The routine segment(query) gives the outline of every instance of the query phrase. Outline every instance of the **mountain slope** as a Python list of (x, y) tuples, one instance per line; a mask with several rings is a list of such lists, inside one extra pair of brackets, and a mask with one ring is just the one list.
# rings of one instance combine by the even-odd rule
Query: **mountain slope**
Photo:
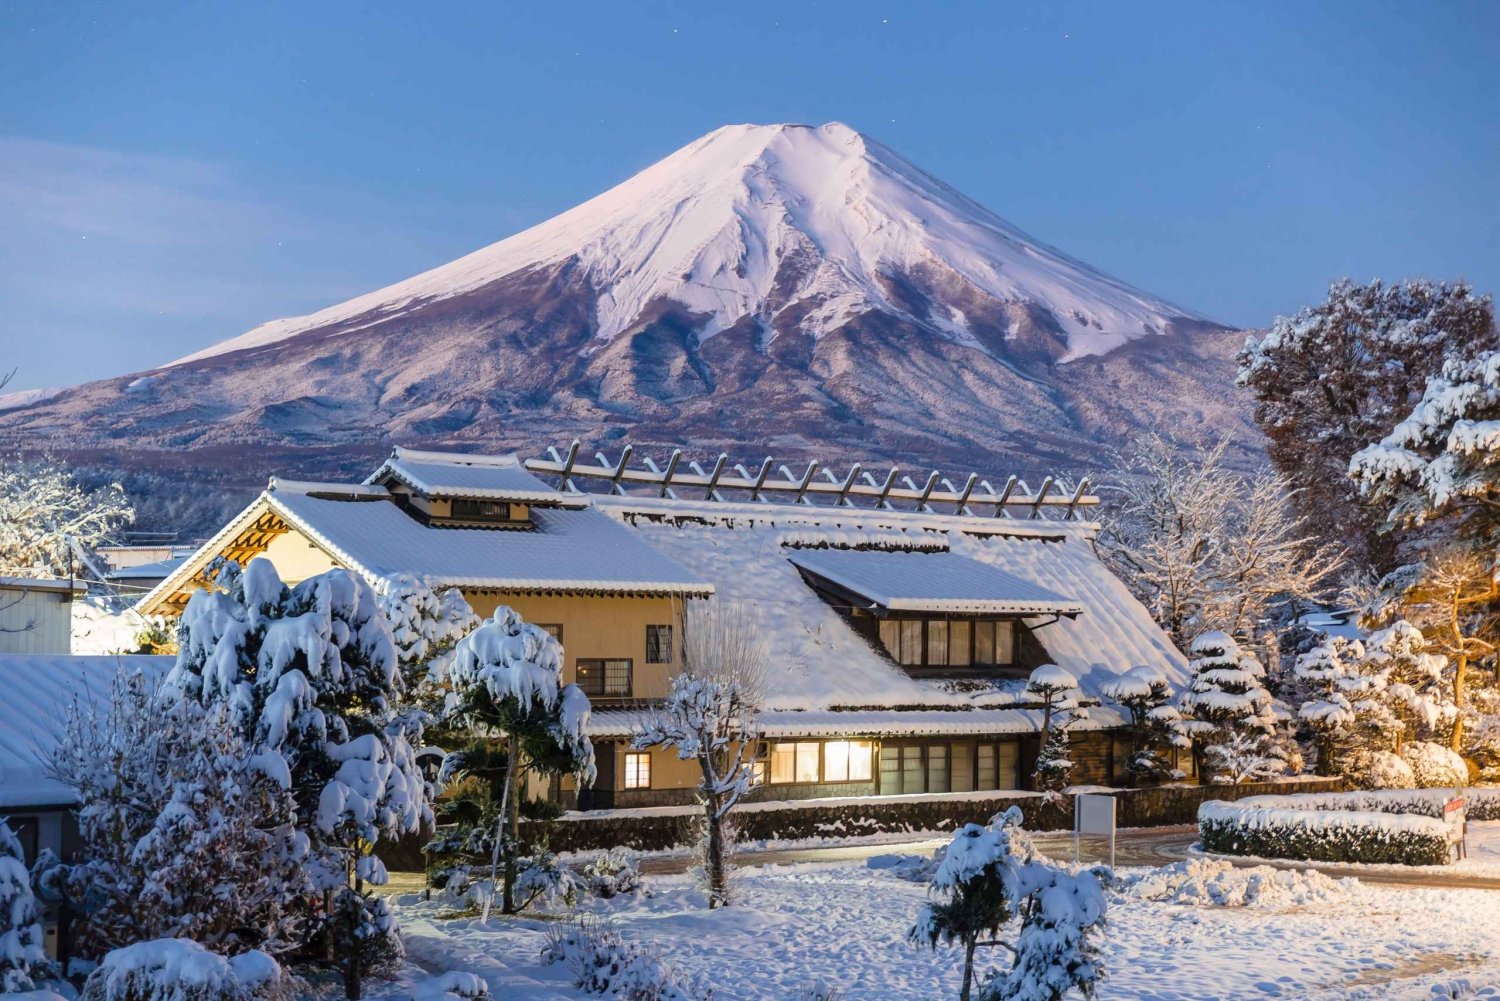
[(290, 472), (316, 474), (329, 465), (329, 444), (382, 451), (389, 441), (536, 450), (553, 441), (685, 443), (750, 459), (766, 452), (911, 460), (1001, 471), (1098, 465), (1103, 452), (1143, 426), (1228, 428), (1254, 438), (1230, 386), (1238, 334), (1099, 272), (1033, 239), (881, 145), (839, 124), (821, 126), (729, 126), (705, 136), (600, 196), (525, 232), (406, 281), (304, 317), (274, 321), (154, 371), (87, 384), (0, 414), (0, 440), (24, 447), (51, 447), (150, 462), (150, 451), (190, 452), (212, 466), (251, 469), (273, 459)]

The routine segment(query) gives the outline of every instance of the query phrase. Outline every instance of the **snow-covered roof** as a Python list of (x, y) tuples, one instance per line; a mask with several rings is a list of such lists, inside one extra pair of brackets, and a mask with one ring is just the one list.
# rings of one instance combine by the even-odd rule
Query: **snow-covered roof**
[[(849, 737), (952, 735), (1027, 734), (1041, 732), (1041, 714), (1035, 710), (1015, 708), (909, 710), (887, 709), (844, 711), (819, 710), (766, 712), (760, 719), (762, 736), (770, 739), (826, 736), (832, 734)], [(646, 711), (627, 709), (599, 709), (592, 713), (587, 730), (590, 736), (597, 738), (628, 737), (647, 716)], [(1074, 724), (1079, 729), (1093, 729), (1120, 726), (1124, 721), (1123, 716), (1113, 709), (1091, 708), (1087, 719)]]
[(107, 580), (129, 580), (162, 579), (185, 562), (190, 556), (184, 555), (124, 567), (107, 572), (103, 577)]
[(57, 729), (73, 697), (89, 702), (107, 698), (118, 670), (140, 670), (156, 678), (165, 674), (175, 660), (169, 656), (85, 656), (0, 654), (0, 690), (7, 694), (0, 702), (0, 811), (18, 807), (61, 807), (74, 805), (71, 789), (44, 775), (42, 761), (56, 745)]
[(874, 605), (886, 610), (991, 614), (1076, 614), (1082, 611), (1080, 603), (1005, 570), (952, 552), (929, 552), (835, 549), (792, 550), (787, 557), (793, 564), (860, 597)]
[(275, 490), (264, 495), (269, 506), (339, 561), (371, 578), (414, 572), (435, 585), (510, 591), (555, 591), (708, 595), (714, 587), (604, 515), (589, 509), (537, 509), (532, 512), (533, 529), (527, 531), (433, 527), (417, 521), (390, 501), (345, 501)]
[(41, 591), (70, 593), (86, 593), (87, 587), (81, 582), (69, 579), (36, 578), (13, 576), (0, 576), (0, 590)]
[[(768, 710), (997, 709), (1028, 703), (1022, 678), (973, 692), (940, 680), (913, 678), (853, 629), (847, 620), (807, 585), (790, 559), (834, 550), (789, 549), (781, 543), (792, 537), (803, 543), (819, 534), (852, 539), (897, 533), (924, 539), (941, 532), (951, 551), (1056, 594), (1071, 596), (1083, 610), (1077, 617), (1039, 625), (1035, 634), (1050, 658), (1078, 679), (1084, 697), (1098, 697), (1101, 685), (1137, 665), (1155, 666), (1175, 686), (1187, 680), (1186, 661), (1142, 606), (1095, 555), (1091, 542), (1097, 527), (1087, 523), (1033, 522), (862, 509), (594, 496), (593, 507), (631, 525), (644, 541), (713, 584), (719, 599), (749, 606), (764, 620), (773, 669), (767, 683)], [(954, 723), (967, 714), (944, 712)]]
[(383, 484), (395, 479), (424, 497), (449, 497), (557, 504), (569, 498), (524, 468), (515, 455), (479, 455), (414, 450), (397, 446), (391, 456), (365, 482), (369, 484)]

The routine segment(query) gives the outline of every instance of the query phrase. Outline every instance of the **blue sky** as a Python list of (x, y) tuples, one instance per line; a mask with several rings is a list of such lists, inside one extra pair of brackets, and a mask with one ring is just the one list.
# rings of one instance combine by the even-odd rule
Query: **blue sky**
[(62, 385), (151, 367), (278, 316), (307, 312), (444, 262), (556, 214), (725, 122), (842, 121), (867, 132), (1043, 240), (1154, 293), (1238, 325), (1256, 325), (1318, 297), (1333, 277), (1465, 276), (1485, 291), (1500, 291), (1500, 90), (1494, 74), (1500, 3), (998, 4), (793, 3), (159, 4), (6, 0), (0, 21), (0, 368), (19, 367), (14, 387)]

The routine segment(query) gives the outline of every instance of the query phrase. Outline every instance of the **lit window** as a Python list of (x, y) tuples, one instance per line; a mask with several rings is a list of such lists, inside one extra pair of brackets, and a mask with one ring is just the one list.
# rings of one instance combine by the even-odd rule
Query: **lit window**
[(949, 623), (945, 620), (928, 620), (927, 625), (927, 656), (926, 663), (933, 666), (948, 665), (949, 635)]
[(624, 785), (626, 789), (649, 789), (651, 785), (651, 762), (649, 752), (626, 752), (625, 757), (625, 768)]
[(788, 743), (775, 743), (771, 745), (770, 762), (770, 781), (774, 784), (790, 783), (794, 781), (795, 773), (796, 745)]
[(820, 743), (815, 741), (779, 742), (772, 744), (770, 758), (770, 781), (774, 784), (796, 783), (814, 784), (819, 782), (819, 771)]
[(632, 662), (627, 659), (579, 659), (576, 664), (577, 685), (590, 697), (612, 698), (629, 698), (632, 691)]
[(673, 627), (669, 625), (648, 625), (646, 635), (646, 663), (651, 664), (673, 664)]
[(873, 744), (868, 741), (828, 741), (823, 744), (823, 778), (824, 782), (869, 781), (872, 776)]

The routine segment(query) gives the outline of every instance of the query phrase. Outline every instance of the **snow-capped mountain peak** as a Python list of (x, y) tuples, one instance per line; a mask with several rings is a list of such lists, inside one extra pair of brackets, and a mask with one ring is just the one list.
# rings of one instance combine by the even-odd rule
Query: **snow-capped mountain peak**
[(699, 319), (698, 336), (703, 339), (753, 316), (772, 337), (789, 323), (815, 338), (866, 312), (893, 314), (959, 343), (983, 347), (972, 335), (973, 313), (1019, 306), (1042, 310), (1060, 343), (1059, 360), (1104, 353), (1132, 339), (1204, 318), (1126, 285), (1038, 241), (878, 143), (839, 122), (822, 125), (731, 125), (709, 133), (615, 187), (551, 220), (424, 274), (304, 317), (277, 320), (179, 360), (176, 365), (274, 343), (336, 324), (346, 333), (396, 318), (419, 306), (463, 294), (517, 273), (570, 261), (594, 294), (594, 340), (607, 342), (628, 329), (658, 300), (671, 300)]

